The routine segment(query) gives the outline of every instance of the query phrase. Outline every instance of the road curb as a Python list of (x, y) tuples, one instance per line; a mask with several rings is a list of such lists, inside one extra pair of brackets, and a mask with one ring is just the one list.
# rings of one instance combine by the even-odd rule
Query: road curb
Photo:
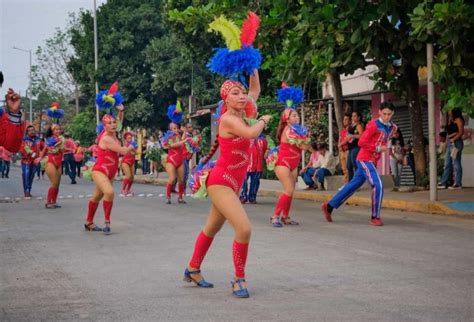
[[(469, 218), (474, 218), (474, 213), (461, 211), (450, 208), (442, 202), (418, 201), (412, 201), (393, 199), (383, 199), (382, 208), (395, 210), (410, 211), (440, 215), (466, 217)], [(314, 201), (317, 202), (327, 202), (335, 195), (331, 194), (320, 194), (313, 192), (296, 191), (293, 196), (294, 199)], [(372, 203), (371, 199), (366, 197), (361, 197), (356, 195), (348, 199), (344, 204), (355, 206), (366, 206), (371, 207)], [(145, 184), (152, 184), (162, 186), (166, 186), (167, 180), (166, 179), (154, 178), (135, 178), (135, 182)], [(257, 196), (266, 197), (278, 197), (283, 193), (278, 190), (260, 188)]]

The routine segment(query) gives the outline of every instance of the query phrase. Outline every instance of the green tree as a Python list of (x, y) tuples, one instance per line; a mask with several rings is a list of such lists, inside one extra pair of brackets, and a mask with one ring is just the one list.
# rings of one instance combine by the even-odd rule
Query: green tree
[(95, 114), (90, 111), (84, 111), (74, 116), (71, 122), (69, 122), (65, 129), (68, 133), (69, 132), (74, 139), (81, 141), (82, 146), (87, 146), (93, 144), (96, 137), (96, 129)]
[(445, 103), (445, 109), (460, 108), (474, 118), (474, 44), (472, 36), (474, 32), (474, 5), (461, 0), (452, 1), (426, 1), (419, 3), (410, 16), (412, 29), (411, 38), (418, 42), (433, 42), (435, 53), (433, 66), (434, 76), (433, 82), (442, 86), (441, 96)]
[(151, 126), (154, 119), (162, 119), (163, 110), (157, 108), (168, 104), (162, 99), (168, 97), (161, 92), (154, 95), (150, 92), (153, 71), (145, 61), (145, 49), (153, 38), (164, 36), (166, 32), (163, 27), (162, 14), (162, 0), (145, 0), (140, 2), (123, 0), (111, 0), (99, 7), (97, 11), (99, 67), (97, 75), (94, 70), (93, 21), (91, 11), (82, 11), (79, 15), (79, 23), (71, 29), (71, 42), (75, 51), (75, 56), (68, 65), (74, 76), (81, 85), (81, 90), (89, 97), (91, 106), (95, 95), (95, 80), (97, 79), (100, 89), (107, 89), (115, 80), (119, 82), (120, 90), (125, 99), (125, 103), (132, 103), (142, 95), (142, 99), (146, 100), (153, 107), (153, 117), (149, 118), (147, 122), (137, 119), (138, 124), (127, 124), (133, 126)]

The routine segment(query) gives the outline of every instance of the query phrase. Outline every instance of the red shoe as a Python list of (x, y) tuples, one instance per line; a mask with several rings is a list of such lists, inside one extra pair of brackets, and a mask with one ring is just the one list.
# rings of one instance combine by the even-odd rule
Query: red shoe
[(332, 222), (332, 219), (331, 214), (328, 209), (327, 206), (328, 208), (328, 203), (323, 203), (321, 207), (321, 209), (323, 212), (325, 218), (328, 222)]
[(370, 220), (370, 224), (376, 226), (382, 226), (384, 225), (382, 221), (380, 220), (382, 219), (377, 218), (373, 218)]

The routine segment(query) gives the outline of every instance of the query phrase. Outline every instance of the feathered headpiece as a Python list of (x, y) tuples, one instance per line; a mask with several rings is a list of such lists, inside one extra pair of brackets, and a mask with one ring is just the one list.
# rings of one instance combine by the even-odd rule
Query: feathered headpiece
[(176, 124), (180, 124), (183, 120), (183, 115), (180, 101), (178, 100), (176, 104), (177, 105), (170, 105), (168, 108), (167, 115), (168, 117), (171, 121), (172, 122)]
[(118, 83), (114, 82), (108, 91), (107, 90), (101, 91), (97, 94), (96, 99), (96, 103), (99, 108), (100, 109), (105, 110), (109, 110), (123, 103), (123, 98), (119, 91), (118, 90)]
[[(96, 133), (99, 134), (104, 130), (104, 122), (109, 118), (116, 118), (116, 113), (113, 108), (123, 103), (123, 97), (118, 90), (118, 83), (114, 82), (111, 86), (107, 92), (107, 90), (101, 91), (97, 94), (96, 99), (96, 103), (99, 108), (100, 109), (105, 111), (105, 115), (103, 115), (102, 120), (96, 127)], [(118, 120), (117, 131), (121, 131), (122, 125)]]
[(54, 102), (50, 105), (52, 106), (47, 110), (47, 114), (50, 119), (51, 119), (53, 123), (58, 124), (59, 124), (59, 120), (64, 117), (64, 110), (60, 109), (59, 104), (58, 102)]
[(227, 48), (223, 48), (215, 49), (215, 54), (211, 59), (207, 66), (211, 71), (225, 77), (239, 80), (244, 83), (244, 79), (243, 74), (250, 75), (254, 73), (254, 70), (260, 67), (262, 59), (260, 51), (252, 47), (254, 41), (260, 24), (260, 19), (254, 12), (249, 12), (247, 17), (242, 26), (241, 30), (231, 21), (222, 16), (215, 19), (209, 26), (209, 31), (219, 32), (225, 40)]
[(284, 83), (282, 83), (281, 88), (278, 92), (278, 102), (285, 104), (285, 108), (290, 108), (295, 109), (298, 104), (302, 103), (304, 98), (304, 94), (302, 89), (297, 87), (290, 87)]

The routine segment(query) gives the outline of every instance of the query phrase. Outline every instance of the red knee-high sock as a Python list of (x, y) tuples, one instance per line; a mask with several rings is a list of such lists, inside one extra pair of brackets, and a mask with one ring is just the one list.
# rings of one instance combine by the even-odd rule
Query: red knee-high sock
[(48, 190), (47, 199), (47, 203), (49, 204), (53, 204), (54, 202), (55, 189), (56, 189), (58, 188), (50, 187)]
[(171, 184), (167, 183), (166, 188), (166, 198), (169, 199), (171, 198), (171, 193), (173, 186), (173, 184)]
[(88, 223), (92, 223), (94, 219), (95, 214), (98, 207), (99, 203), (95, 202), (91, 200), (90, 199), (88, 206), (87, 222)]
[(289, 215), (289, 213), (291, 206), (293, 198), (289, 196), (287, 196), (286, 201), (284, 206), (285, 206), (283, 211), (283, 215), (284, 217), (288, 217)]
[(128, 183), (127, 192), (130, 192), (131, 190), (131, 188), (133, 184), (133, 180), (129, 180)]
[(125, 192), (125, 194), (128, 190), (129, 180), (128, 178), (125, 178), (123, 179), (122, 192)]
[(111, 201), (103, 200), (103, 208), (106, 222), (110, 222), (110, 218), (113, 205), (113, 201)]
[(207, 236), (201, 231), (196, 240), (195, 245), (194, 251), (190, 263), (189, 261), (189, 266), (196, 269), (200, 269), (201, 264), (211, 244), (212, 244), (213, 238)]
[(59, 186), (58, 188), (54, 188), (53, 203), (56, 203), (57, 201), (57, 199), (59, 191)]
[(284, 214), (285, 212), (287, 201), (288, 196), (286, 194), (282, 193), (279, 199), (275, 209), (274, 213), (277, 217), (278, 216), (283, 212)]
[(185, 184), (183, 183), (179, 183), (178, 186), (179, 198), (182, 198), (184, 194), (184, 192)]
[(235, 271), (235, 277), (240, 278), (245, 278), (245, 269), (248, 251), (249, 244), (243, 244), (238, 242), (234, 240), (232, 249), (233, 251), (233, 259)]

